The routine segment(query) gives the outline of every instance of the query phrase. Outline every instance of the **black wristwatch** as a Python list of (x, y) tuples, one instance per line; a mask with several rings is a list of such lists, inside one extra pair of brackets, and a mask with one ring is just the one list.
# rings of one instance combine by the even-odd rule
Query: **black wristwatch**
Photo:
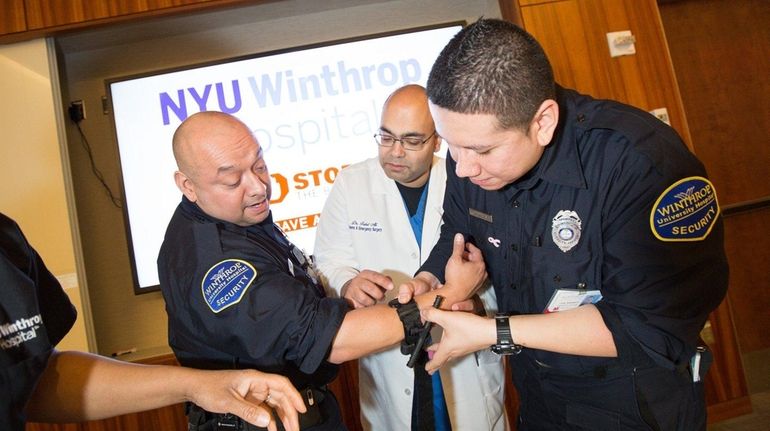
[(495, 353), (499, 355), (515, 355), (520, 353), (523, 347), (513, 341), (511, 334), (509, 319), (509, 316), (501, 314), (496, 314), (495, 319), (496, 323), (497, 343), (489, 347)]

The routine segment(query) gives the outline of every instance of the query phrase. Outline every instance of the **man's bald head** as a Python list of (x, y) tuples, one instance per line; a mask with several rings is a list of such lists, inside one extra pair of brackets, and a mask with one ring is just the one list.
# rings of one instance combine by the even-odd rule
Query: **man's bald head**
[(243, 226), (247, 226), (263, 221), (269, 214), (270, 178), (263, 156), (263, 151), (249, 127), (232, 115), (216, 112), (201, 112), (188, 117), (178, 128), (173, 136), (172, 145), (174, 155), (179, 170), (175, 174), (175, 180), (180, 191), (192, 202), (196, 203), (204, 212), (213, 217)]
[(199, 170), (201, 162), (219, 145), (228, 141), (239, 140), (247, 135), (251, 135), (250, 129), (236, 117), (216, 111), (206, 111), (191, 115), (178, 127), (173, 136), (172, 143), (173, 153), (179, 170), (190, 176), (194, 177)]
[(428, 107), (428, 100), (425, 87), (415, 84), (410, 84), (399, 88), (392, 93), (388, 97), (383, 105), (383, 119), (388, 110), (404, 108), (409, 109), (414, 114), (426, 120), (432, 124), (433, 122)]

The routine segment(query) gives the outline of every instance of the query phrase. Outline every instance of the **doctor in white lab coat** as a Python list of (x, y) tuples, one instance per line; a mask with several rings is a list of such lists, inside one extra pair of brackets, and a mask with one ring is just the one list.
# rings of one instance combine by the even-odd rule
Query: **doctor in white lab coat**
[[(411, 280), (439, 237), (446, 175), (444, 159), (433, 155), (440, 147), (427, 106), (427, 98), (421, 86), (411, 85), (397, 90), (386, 101), (378, 134), (379, 156), (347, 167), (337, 177), (321, 214), (316, 236), (314, 255), (318, 268), (329, 287), (358, 307), (393, 299), (401, 283)], [(488, 350), (471, 354), (442, 368), (440, 373), (452, 430), (508, 430), (504, 406), (504, 370), (501, 358)], [(359, 359), (359, 383), (362, 423), (365, 430), (410, 430), (414, 372), (405, 365), (409, 357), (402, 355), (398, 345), (384, 351)], [(496, 311), (495, 291), (489, 286), (479, 293), (488, 316)], [(410, 221), (410, 206), (423, 212), (420, 245)], [(384, 287), (383, 276), (389, 277), (396, 288), (388, 291)], [(436, 327), (432, 336), (436, 340), (440, 339), (440, 328)], [(421, 203), (413, 201), (419, 196)]]

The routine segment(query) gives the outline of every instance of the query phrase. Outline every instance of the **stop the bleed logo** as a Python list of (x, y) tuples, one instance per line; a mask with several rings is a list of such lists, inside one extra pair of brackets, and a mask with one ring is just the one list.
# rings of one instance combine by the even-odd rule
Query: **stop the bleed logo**
[(650, 216), (650, 223), (653, 234), (662, 241), (697, 241), (705, 239), (711, 231), (720, 213), (716, 192), (711, 182), (703, 177), (689, 177), (680, 180), (669, 187), (662, 193), (653, 206)]
[(296, 173), (290, 179), (280, 173), (274, 173), (270, 175), (273, 181), (273, 196), (269, 203), (274, 204), (280, 203), (293, 191), (304, 190), (313, 187), (319, 187), (323, 185), (331, 185), (341, 170), (348, 165), (343, 165), (340, 167), (330, 167), (303, 172)]

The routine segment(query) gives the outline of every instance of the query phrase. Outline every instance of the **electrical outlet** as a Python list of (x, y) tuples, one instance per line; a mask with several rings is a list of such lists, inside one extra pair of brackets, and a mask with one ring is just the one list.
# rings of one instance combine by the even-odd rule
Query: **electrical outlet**
[(73, 122), (78, 123), (86, 118), (86, 114), (85, 107), (83, 100), (77, 100), (70, 103), (69, 110), (69, 114), (70, 118)]
[(624, 31), (612, 32), (606, 34), (608, 44), (611, 58), (625, 55), (634, 55), (636, 52), (635, 45), (636, 39), (628, 29)]
[(662, 108), (658, 108), (651, 111), (648, 111), (652, 114), (657, 118), (668, 125), (671, 126), (671, 124), (669, 116), (666, 108), (664, 107)]

